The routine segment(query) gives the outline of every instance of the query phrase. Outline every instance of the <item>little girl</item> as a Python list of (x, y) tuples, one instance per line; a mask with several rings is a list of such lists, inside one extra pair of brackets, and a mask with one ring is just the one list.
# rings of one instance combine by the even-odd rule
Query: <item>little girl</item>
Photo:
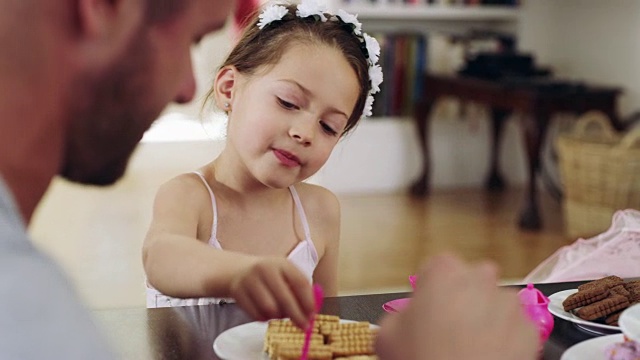
[(250, 315), (259, 320), (289, 316), (298, 326), (304, 328), (314, 307), (311, 282), (321, 284), (327, 296), (336, 296), (340, 217), (339, 202), (328, 189), (302, 182), (323, 167), (340, 138), (356, 125), (361, 117), (370, 115), (373, 97), (382, 81), (382, 71), (377, 63), (380, 49), (375, 39), (363, 33), (356, 17), (343, 11), (331, 15), (316, 3), (303, 1), (299, 6), (269, 5), (249, 22), (239, 41), (217, 73), (207, 99), (226, 112), (229, 121), (226, 146), (216, 159), (194, 172), (180, 175), (164, 184), (156, 195), (152, 222), (143, 246), (143, 261), (148, 281), (147, 298), (149, 307), (218, 303), (223, 298), (232, 298)]

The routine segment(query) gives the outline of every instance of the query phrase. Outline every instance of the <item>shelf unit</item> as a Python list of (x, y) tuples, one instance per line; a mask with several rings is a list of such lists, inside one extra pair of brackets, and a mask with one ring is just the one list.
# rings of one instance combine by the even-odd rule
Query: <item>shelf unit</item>
[(462, 34), (472, 30), (495, 30), (515, 34), (517, 30), (517, 24), (519, 16), (519, 8), (515, 6), (484, 6), (476, 5), (472, 6), (450, 5), (399, 4), (353, 3), (333, 1), (334, 10), (340, 8), (350, 13), (358, 14), (358, 18), (369, 31), (425, 31), (430, 32), (435, 31), (450, 34)]
[(367, 2), (363, 0), (334, 0), (329, 3), (332, 10), (342, 9), (352, 14), (356, 14), (366, 32), (375, 34), (404, 32), (428, 34), (463, 35), (473, 32), (496, 32), (507, 34), (517, 35), (520, 12), (520, 6), (476, 5), (445, 5), (381, 2)]

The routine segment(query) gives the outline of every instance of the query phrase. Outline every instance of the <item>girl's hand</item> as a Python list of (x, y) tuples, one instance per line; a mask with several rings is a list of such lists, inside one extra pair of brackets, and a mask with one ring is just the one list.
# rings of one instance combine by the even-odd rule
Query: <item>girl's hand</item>
[(409, 306), (400, 313), (387, 316), (382, 322), (376, 346), (380, 359), (387, 360), (395, 359), (410, 360), (426, 359), (433, 360), (459, 359), (496, 360), (520, 360), (535, 359), (539, 345), (537, 332), (534, 326), (524, 315), (515, 290), (497, 287), (497, 272), (495, 266), (488, 263), (469, 265), (452, 256), (438, 256), (427, 263), (419, 274), (416, 290)]
[(310, 318), (314, 311), (314, 302), (311, 284), (299, 269), (285, 258), (261, 258), (245, 271), (240, 273), (232, 279), (230, 286), (231, 295), (242, 308), (251, 316), (260, 321), (264, 321), (276, 318), (290, 318), (294, 324), (303, 329), (307, 327)]

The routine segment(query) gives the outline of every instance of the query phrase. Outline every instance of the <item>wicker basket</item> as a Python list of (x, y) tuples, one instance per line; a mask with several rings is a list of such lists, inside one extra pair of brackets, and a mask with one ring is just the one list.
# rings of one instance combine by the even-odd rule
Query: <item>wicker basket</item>
[(580, 118), (571, 133), (558, 137), (558, 147), (561, 178), (564, 186), (564, 195), (563, 203), (565, 227), (565, 233), (572, 238), (581, 237), (589, 237), (603, 232), (610, 226), (613, 214), (617, 210), (631, 208), (640, 210), (640, 128), (623, 135), (615, 132), (606, 116), (599, 112), (589, 112)]

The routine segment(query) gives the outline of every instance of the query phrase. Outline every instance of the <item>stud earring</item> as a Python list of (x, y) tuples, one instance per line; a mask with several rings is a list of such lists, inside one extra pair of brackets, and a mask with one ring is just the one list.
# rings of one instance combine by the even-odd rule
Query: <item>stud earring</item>
[(224, 105), (225, 109), (228, 109), (230, 105), (228, 102), (225, 102)]

